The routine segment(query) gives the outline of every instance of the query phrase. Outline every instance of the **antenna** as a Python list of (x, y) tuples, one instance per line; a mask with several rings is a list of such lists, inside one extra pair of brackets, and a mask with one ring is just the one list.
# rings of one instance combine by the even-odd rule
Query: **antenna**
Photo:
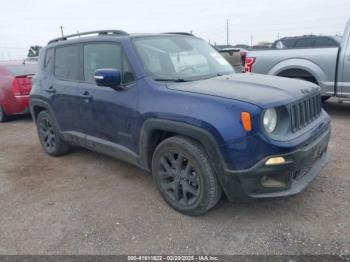
[(63, 30), (63, 26), (61, 24), (60, 28), (61, 32), (61, 36), (63, 37), (64, 35)]

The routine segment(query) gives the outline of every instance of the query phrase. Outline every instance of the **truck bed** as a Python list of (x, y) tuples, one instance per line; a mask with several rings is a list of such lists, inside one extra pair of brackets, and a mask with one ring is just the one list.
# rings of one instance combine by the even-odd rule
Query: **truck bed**
[(276, 49), (268, 50), (250, 51), (246, 57), (254, 57), (256, 60), (252, 68), (252, 72), (261, 74), (278, 75), (283, 74), (286, 70), (297, 69), (306, 71), (314, 76), (318, 85), (320, 85), (324, 94), (333, 94), (334, 90), (336, 74), (338, 52), (340, 48), (334, 47), (330, 48), (316, 48), (294, 49)]

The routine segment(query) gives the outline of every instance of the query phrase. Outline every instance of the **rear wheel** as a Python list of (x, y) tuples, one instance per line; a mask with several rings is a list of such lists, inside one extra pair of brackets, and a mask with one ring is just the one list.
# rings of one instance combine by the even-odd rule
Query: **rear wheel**
[(54, 156), (59, 156), (67, 153), (70, 149), (70, 145), (63, 140), (54, 124), (50, 115), (45, 110), (39, 113), (37, 120), (37, 125), (38, 135), (43, 148), (47, 154)]
[(199, 215), (203, 214), (216, 205), (222, 194), (222, 190), (219, 184), (205, 152), (200, 144), (190, 139), (176, 136), (167, 139), (160, 143), (156, 149), (152, 161), (152, 173), (162, 196), (169, 205), (176, 210), (187, 215)]
[(8, 119), (8, 117), (4, 111), (1, 105), (0, 106), (0, 122), (6, 122)]

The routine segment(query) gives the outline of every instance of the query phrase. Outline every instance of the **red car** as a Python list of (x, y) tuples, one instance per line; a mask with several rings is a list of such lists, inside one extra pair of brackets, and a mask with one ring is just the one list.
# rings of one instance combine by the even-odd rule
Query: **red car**
[(37, 63), (21, 61), (16, 62), (6, 62), (0, 63), (0, 122), (5, 122), (12, 115), (29, 113), (28, 100), (29, 96), (32, 86), (32, 76), (36, 73), (37, 67)]

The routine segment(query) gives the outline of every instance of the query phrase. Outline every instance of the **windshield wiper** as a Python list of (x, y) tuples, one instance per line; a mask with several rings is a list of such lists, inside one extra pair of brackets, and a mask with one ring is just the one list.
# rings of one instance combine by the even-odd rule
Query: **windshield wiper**
[(173, 82), (189, 82), (189, 80), (181, 79), (183, 78), (173, 79), (161, 78), (157, 78), (153, 80), (158, 81)]

